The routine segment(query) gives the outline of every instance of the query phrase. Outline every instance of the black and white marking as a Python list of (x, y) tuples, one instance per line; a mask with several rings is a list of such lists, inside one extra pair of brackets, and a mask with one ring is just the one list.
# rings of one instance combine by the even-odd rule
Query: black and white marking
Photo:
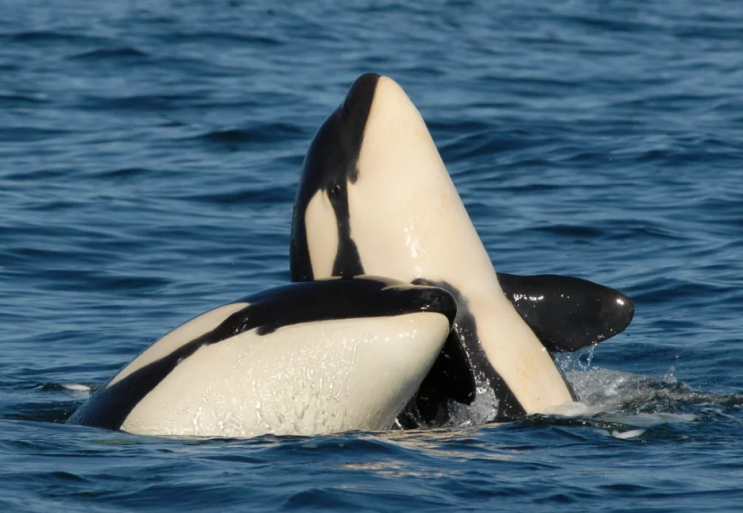
[(67, 423), (128, 431), (137, 434), (247, 437), (266, 433), (311, 435), (355, 429), (378, 430), (389, 427), (402, 407), (411, 399), (436, 359), (448, 335), (456, 313), (456, 302), (448, 292), (434, 287), (415, 286), (385, 278), (361, 277), (291, 284), (258, 293), (206, 313), (177, 328), (144, 351), (87, 401)]
[(296, 199), (292, 228), (291, 273), (293, 281), (305, 281), (332, 276), (351, 276), (363, 273), (388, 276), (410, 283), (426, 283), (444, 287), (457, 298), (458, 310), (454, 331), (418, 394), (414, 406), (428, 425), (446, 424), (448, 401), (468, 403), (474, 398), (476, 385), (489, 387), (499, 399), (498, 417), (505, 418), (555, 411), (575, 399), (549, 352), (569, 351), (607, 339), (623, 330), (633, 317), (633, 304), (619, 292), (580, 279), (556, 276), (524, 277), (496, 273), (420, 115), (401, 88), (391, 79), (366, 73), (353, 84), (343, 104), (320, 127), (305, 158)]

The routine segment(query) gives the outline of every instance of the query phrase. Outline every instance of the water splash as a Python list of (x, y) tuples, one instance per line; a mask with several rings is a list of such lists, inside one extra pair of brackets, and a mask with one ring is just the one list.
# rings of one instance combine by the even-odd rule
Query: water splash
[(492, 421), (496, 418), (498, 410), (498, 401), (493, 390), (490, 386), (485, 386), (481, 385), (476, 388), (476, 396), (473, 402), (468, 406), (456, 402), (450, 401), (448, 406), (451, 419), (447, 427), (454, 427), (458, 428), (476, 426), (480, 426)]

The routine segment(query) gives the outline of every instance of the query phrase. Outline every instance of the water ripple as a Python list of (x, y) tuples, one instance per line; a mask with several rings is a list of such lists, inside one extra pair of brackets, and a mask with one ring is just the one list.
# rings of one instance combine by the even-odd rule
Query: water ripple
[[(743, 305), (742, 99), (741, 5), (730, 0), (652, 4), (632, 0), (519, 3), (478, 0), (391, 1), (361, 0), (340, 10), (335, 2), (156, 1), (142, 4), (112, 0), (92, 9), (83, 1), (47, 2), (4, 3), (0, 26), (0, 328), (0, 449), (3, 511), (102, 511), (305, 510), (309, 509), (547, 511), (562, 507), (615, 511), (733, 511), (741, 501), (740, 433), (743, 389), (740, 316)], [(560, 361), (589, 410), (572, 417), (536, 417), (520, 422), (456, 430), (340, 434), (326, 437), (264, 437), (252, 440), (195, 440), (139, 437), (61, 424), (90, 392), (155, 339), (190, 318), (216, 306), (288, 280), (289, 228), (298, 172), (311, 137), (359, 73), (376, 70), (397, 79), (420, 108), (496, 268), (502, 272), (568, 274), (611, 285), (630, 295), (638, 308), (632, 326), (613, 340)]]

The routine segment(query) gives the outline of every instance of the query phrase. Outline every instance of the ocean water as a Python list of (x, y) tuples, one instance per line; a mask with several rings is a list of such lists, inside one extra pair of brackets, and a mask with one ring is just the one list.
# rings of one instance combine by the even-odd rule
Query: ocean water
[[(743, 502), (743, 85), (743, 4), (734, 0), (604, 1), (364, 0), (336, 1), (59, 0), (0, 1), (0, 511), (514, 511), (739, 511)], [(588, 410), (574, 417), (536, 417), (519, 422), (430, 431), (350, 433), (321, 437), (265, 437), (247, 440), (198, 440), (143, 437), (62, 424), (91, 392), (148, 345), (178, 324), (218, 305), (289, 280), (288, 252), (292, 205), (302, 158), (314, 133), (356, 77), (367, 70), (389, 75), (403, 86), (422, 113), (497, 270), (517, 274), (557, 273), (577, 276), (618, 288), (635, 300), (636, 317), (626, 332), (592, 349), (562, 359), (562, 364)]]

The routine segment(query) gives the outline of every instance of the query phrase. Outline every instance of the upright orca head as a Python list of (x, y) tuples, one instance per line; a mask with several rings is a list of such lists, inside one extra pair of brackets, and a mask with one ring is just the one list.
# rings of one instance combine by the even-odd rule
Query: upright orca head
[[(349, 186), (356, 183), (359, 174), (358, 161), (366, 128), (380, 76), (369, 72), (355, 81), (343, 102), (325, 121), (316, 134), (306, 155), (294, 207), (291, 248), (291, 265), (292, 281), (309, 281), (329, 276), (352, 276), (364, 274), (356, 245), (350, 234), (348, 195)], [(308, 238), (308, 224), (312, 231), (312, 237)]]
[[(343, 102), (324, 122), (314, 137), (304, 162), (295, 205), (292, 232), (291, 257), (292, 281), (305, 281), (331, 276), (352, 276), (376, 272), (410, 282), (424, 275), (429, 279), (441, 278), (436, 268), (447, 260), (447, 251), (463, 237), (470, 239), (477, 237), (422, 117), (399, 85), (391, 79), (370, 73), (357, 78)], [(461, 217), (467, 220), (464, 234), (458, 233)]]
[[(457, 297), (458, 312), (454, 330), (460, 346), (466, 355), (458, 360), (468, 362), (477, 381), (487, 381), (498, 397), (506, 417), (549, 411), (574, 399), (546, 349), (552, 352), (569, 351), (603, 340), (623, 330), (632, 318), (633, 306), (625, 296), (586, 281), (562, 277), (528, 277), (498, 276), (450, 177), (422, 117), (400, 86), (389, 78), (367, 73), (356, 80), (342, 104), (322, 125), (313, 140), (304, 162), (294, 212), (291, 248), (291, 280), (304, 282), (331, 276), (380, 275), (407, 282), (433, 284), (447, 289)], [(419, 395), (432, 404), (446, 405), (449, 399), (460, 400), (473, 397), (474, 381), (460, 380), (462, 385), (441, 385), (453, 376), (469, 376), (469, 369), (452, 373), (455, 351), (444, 348), (442, 370)], [(537, 305), (520, 301), (525, 293), (546, 302)], [(619, 315), (604, 315), (608, 302)], [(462, 389), (463, 393), (452, 396), (452, 390)]]

